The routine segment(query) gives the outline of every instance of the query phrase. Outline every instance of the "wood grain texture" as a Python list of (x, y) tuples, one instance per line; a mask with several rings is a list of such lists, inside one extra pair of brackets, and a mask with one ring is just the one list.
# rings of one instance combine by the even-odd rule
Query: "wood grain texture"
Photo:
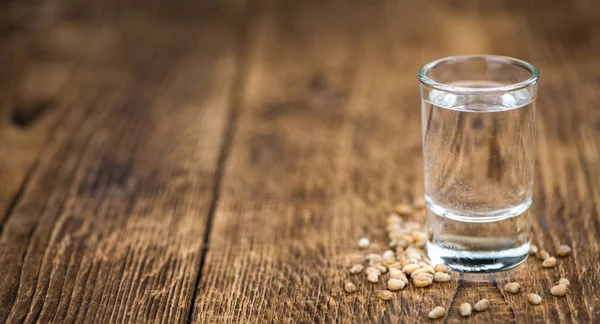
[[(426, 322), (429, 310), (440, 304), (450, 310), (443, 322), (463, 322), (458, 313), (459, 303), (486, 298), (493, 302), (490, 311), (471, 316), (470, 323), (596, 323), (600, 321), (600, 295), (597, 291), (600, 257), (600, 111), (600, 3), (592, 1), (431, 1), (379, 0), (277, 1), (271, 0), (223, 1), (159, 0), (126, 2), (112, 1), (9, 1), (0, 14), (0, 98), (0, 296), (0, 322), (133, 322), (219, 323), (224, 322)], [(347, 274), (359, 237), (366, 236), (383, 246), (385, 218), (397, 201), (411, 201), (423, 192), (419, 92), (416, 71), (424, 64), (441, 56), (488, 52), (522, 58), (535, 64), (542, 73), (538, 106), (535, 190), (532, 210), (534, 243), (552, 252), (560, 244), (572, 245), (574, 254), (549, 271), (533, 259), (514, 270), (492, 275), (461, 275), (459, 280), (422, 289), (407, 288), (385, 303), (374, 292), (384, 287)], [(521, 282), (524, 291), (540, 293), (545, 303), (532, 307), (524, 296), (505, 293), (504, 284), (513, 280)], [(548, 288), (562, 276), (572, 281), (570, 291), (564, 299), (551, 296)], [(356, 282), (359, 292), (348, 296), (343, 290), (344, 281)]]
[[(593, 290), (599, 274), (594, 265), (599, 261), (598, 183), (593, 171), (598, 165), (598, 112), (590, 108), (597, 106), (599, 31), (600, 10), (592, 2), (528, 4), (512, 2), (436, 2), (420, 4), (406, 1), (266, 3), (252, 31), (251, 57), (237, 132), (223, 182), (196, 304), (195, 320), (200, 323), (221, 322), (403, 322), (428, 321), (427, 313), (439, 304), (450, 310), (444, 322), (464, 322), (458, 313), (459, 303), (488, 298), (493, 306), (488, 312), (474, 315), (468, 321), (494, 323), (599, 322), (599, 293)], [(385, 303), (373, 293), (385, 285), (370, 285), (363, 276), (351, 277), (348, 271), (358, 237), (367, 236), (384, 245), (384, 220), (396, 201), (409, 201), (423, 192), (420, 138), (420, 109), (416, 71), (425, 63), (439, 57), (467, 53), (492, 53), (519, 57), (537, 64), (542, 73), (538, 106), (538, 135), (536, 185), (533, 210), (535, 243), (553, 252), (561, 242), (573, 246), (575, 254), (550, 271), (533, 259), (513, 271), (491, 275), (460, 275), (460, 281), (420, 289), (410, 288), (396, 294), (393, 300)], [(537, 292), (546, 300), (541, 306), (531, 306), (524, 296), (505, 293), (504, 284), (514, 280), (521, 282), (525, 292)], [(562, 276), (571, 279), (572, 285), (566, 298), (554, 298), (548, 289)], [(342, 290), (346, 279), (356, 283), (360, 290), (351, 296)]]
[[(6, 54), (14, 61), (24, 61), (4, 75), (2, 84), (19, 83), (2, 89), (12, 96), (2, 115), (2, 181), (10, 185), (0, 197), (14, 202), (9, 207), (1, 206), (7, 213), (0, 239), (0, 322), (16, 323), (21, 322), (185, 322), (188, 318), (198, 277), (210, 207), (214, 199), (219, 157), (230, 120), (230, 92), (235, 91), (238, 21), (242, 11), (238, 4), (183, 3), (179, 6), (157, 1), (132, 4), (68, 1), (53, 1), (46, 3), (13, 4), (32, 23), (9, 33), (3, 43), (7, 52), (20, 50), (28, 57), (20, 59), (18, 53)], [(41, 23), (37, 26), (33, 18), (39, 10)], [(24, 169), (30, 169), (28, 181), (23, 181)], [(51, 109), (45, 104), (48, 100), (56, 107)], [(23, 183), (21, 191), (12, 184)]]

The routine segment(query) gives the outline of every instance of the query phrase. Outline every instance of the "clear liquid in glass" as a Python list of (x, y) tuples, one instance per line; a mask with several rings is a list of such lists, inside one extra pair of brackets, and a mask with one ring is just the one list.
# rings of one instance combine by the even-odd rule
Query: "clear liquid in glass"
[[(423, 100), (423, 140), (425, 184), (425, 199), (427, 203), (427, 218), (430, 239), (427, 245), (428, 253), (433, 263), (445, 263), (456, 270), (467, 272), (485, 272), (505, 270), (520, 264), (527, 258), (529, 250), (530, 219), (528, 214), (532, 199), (535, 125), (535, 107), (525, 89), (499, 95), (491, 102), (489, 96), (480, 100), (471, 100), (461, 105), (459, 96), (446, 92), (432, 90), (427, 100)], [(479, 82), (474, 86), (490, 86)]]

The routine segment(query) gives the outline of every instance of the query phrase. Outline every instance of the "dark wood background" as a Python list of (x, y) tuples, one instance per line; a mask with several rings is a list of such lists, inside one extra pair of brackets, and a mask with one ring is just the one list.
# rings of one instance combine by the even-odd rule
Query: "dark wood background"
[[(438, 304), (450, 309), (446, 322), (459, 322), (458, 304), (484, 297), (492, 300), (492, 310), (468, 318), (472, 322), (600, 323), (599, 265), (600, 209), (600, 1), (339, 0), (323, 1), (228, 0), (218, 1), (169, 0), (99, 1), (63, 0), (6, 0), (0, 4), (0, 322), (200, 322), (425, 322), (428, 311)], [(348, 295), (342, 291), (349, 263), (361, 235), (384, 243), (385, 217), (397, 201), (410, 201), (423, 191), (420, 134), (420, 102), (416, 72), (426, 62), (446, 55), (490, 53), (517, 57), (534, 63), (542, 73), (538, 106), (535, 191), (532, 210), (534, 242), (553, 252), (560, 243), (572, 245), (573, 255), (549, 271), (533, 260), (513, 271), (488, 276), (462, 276), (460, 281), (398, 292), (392, 301), (383, 302), (373, 292), (382, 287), (359, 281), (359, 293)], [(510, 280), (518, 280), (526, 291), (536, 291), (546, 300), (541, 306), (530, 306), (523, 295), (506, 294), (503, 287)], [(550, 296), (549, 287), (561, 276), (571, 280), (570, 292), (563, 299)]]

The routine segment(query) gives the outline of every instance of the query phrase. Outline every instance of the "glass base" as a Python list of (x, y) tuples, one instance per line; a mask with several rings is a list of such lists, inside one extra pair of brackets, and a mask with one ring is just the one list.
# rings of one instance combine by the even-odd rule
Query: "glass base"
[(484, 273), (502, 271), (513, 268), (525, 261), (529, 255), (530, 243), (528, 242), (516, 248), (512, 248), (503, 250), (487, 251), (470, 251), (454, 249), (429, 242), (427, 242), (427, 250), (428, 256), (434, 264), (444, 263), (456, 271), (470, 273)]

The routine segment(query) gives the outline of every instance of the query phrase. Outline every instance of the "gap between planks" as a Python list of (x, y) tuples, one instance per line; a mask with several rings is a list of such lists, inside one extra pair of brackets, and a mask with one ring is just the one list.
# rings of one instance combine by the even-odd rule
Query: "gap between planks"
[(258, 6), (251, 1), (247, 1), (241, 14), (242, 18), (238, 27), (238, 31), (235, 44), (235, 72), (230, 94), (229, 113), (226, 128), (218, 157), (216, 170), (213, 177), (213, 184), (207, 218), (205, 231), (201, 247), (198, 268), (198, 272), (193, 285), (193, 291), (189, 309), (186, 317), (188, 323), (194, 323), (194, 318), (196, 301), (201, 280), (206, 256), (209, 248), (209, 242), (216, 210), (218, 205), (221, 192), (221, 186), (225, 170), (230, 153), (233, 140), (235, 136), (240, 112), (245, 83), (247, 75), (249, 56), (251, 23), (259, 11)]

